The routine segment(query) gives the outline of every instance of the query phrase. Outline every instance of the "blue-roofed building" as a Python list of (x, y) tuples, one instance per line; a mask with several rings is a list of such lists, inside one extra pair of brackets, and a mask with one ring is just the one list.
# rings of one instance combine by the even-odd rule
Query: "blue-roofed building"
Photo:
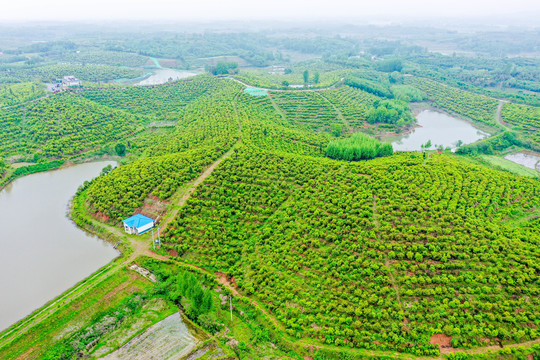
[(155, 221), (150, 218), (140, 214), (138, 214), (124, 220), (123, 221), (125, 231), (129, 234), (137, 234), (139, 235), (145, 232), (154, 227)]

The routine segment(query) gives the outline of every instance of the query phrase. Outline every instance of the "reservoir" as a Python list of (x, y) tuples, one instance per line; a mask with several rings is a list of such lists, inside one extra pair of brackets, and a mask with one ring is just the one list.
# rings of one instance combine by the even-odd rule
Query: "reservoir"
[(196, 73), (191, 72), (165, 68), (161, 68), (153, 71), (153, 75), (152, 75), (136, 84), (137, 85), (158, 85), (163, 84), (167, 82), (185, 78), (197, 75)]
[(540, 171), (540, 156), (527, 153), (519, 152), (507, 155), (504, 158), (511, 161), (529, 168), (532, 169)]
[(435, 111), (429, 110), (423, 110), (416, 116), (418, 127), (407, 134), (392, 136), (385, 136), (382, 141), (391, 142), (395, 151), (418, 151), (423, 150), (421, 146), (431, 140), (432, 146), (430, 149), (434, 150), (439, 145), (443, 145), (444, 149), (445, 147), (456, 148), (457, 141), (461, 140), (462, 144), (468, 144), (489, 137), (490, 134), (476, 128), (470, 123), (464, 120), (458, 119), (449, 115)]
[(17, 179), (0, 192), (0, 284), (2, 296), (0, 298), (0, 331), (8, 327), (59, 295), (117, 257), (119, 253), (111, 245), (80, 229), (67, 217), (68, 203), (82, 183), (99, 175), (102, 168), (108, 165), (116, 165), (111, 160), (77, 165), (63, 169), (30, 175)]

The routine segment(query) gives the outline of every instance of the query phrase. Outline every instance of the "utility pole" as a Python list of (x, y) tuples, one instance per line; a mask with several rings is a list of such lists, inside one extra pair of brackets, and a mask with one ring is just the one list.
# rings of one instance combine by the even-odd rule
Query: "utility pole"
[(152, 238), (153, 250), (155, 250), (155, 246), (154, 233), (154, 228), (152, 228)]
[(230, 308), (231, 322), (233, 321), (232, 308), (232, 294), (230, 297)]

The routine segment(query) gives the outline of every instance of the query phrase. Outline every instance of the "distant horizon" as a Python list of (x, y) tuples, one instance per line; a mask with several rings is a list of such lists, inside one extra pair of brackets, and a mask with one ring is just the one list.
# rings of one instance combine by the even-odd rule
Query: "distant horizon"
[(212, 0), (202, 0), (196, 3), (183, 4), (170, 0), (155, 0), (151, 2), (144, 0), (96, 0), (90, 3), (85, 1), (72, 2), (68, 0), (21, 0), (4, 4), (0, 13), (0, 23), (64, 22), (129, 21), (160, 22), (180, 21), (197, 23), (206, 22), (235, 21), (247, 22), (252, 21), (286, 22), (297, 21), (303, 22), (324, 21), (363, 21), (370, 18), (374, 21), (394, 21), (403, 22), (436, 19), (455, 21), (492, 18), (494, 26), (502, 19), (527, 19), (534, 26), (539, 27), (540, 2), (533, 0), (516, 0), (512, 2), (481, 0), (456, 0), (451, 3), (435, 3), (425, 0), (412, 0), (406, 3), (395, 0), (381, 0), (376, 3), (350, 3), (345, 0), (334, 0), (330, 7), (327, 2), (320, 0), (311, 1), (303, 0), (292, 1), (280, 0), (265, 4), (250, 0), (234, 0), (227, 2)]
[(103, 24), (107, 26), (130, 25), (135, 27), (180, 26), (193, 25), (238, 28), (248, 25), (256, 25), (256, 28), (302, 26), (316, 26), (321, 28), (341, 26), (355, 26), (359, 27), (370, 26), (379, 26), (383, 27), (394, 26), (402, 26), (424, 28), (436, 28), (459, 27), (500, 29), (505, 28), (526, 28), (532, 30), (540, 30), (540, 25), (537, 20), (540, 16), (540, 9), (538, 12), (501, 15), (474, 15), (458, 17), (454, 16), (436, 16), (428, 15), (413, 17), (408, 17), (368, 15), (353, 17), (286, 18), (236, 19), (232, 18), (214, 19), (177, 19), (167, 18), (157, 19), (127, 18), (109, 19), (87, 18), (66, 20), (62, 19), (34, 19), (30, 20), (12, 19), (7, 20), (0, 18), (0, 26), (47, 26), (54, 25), (59, 26)]

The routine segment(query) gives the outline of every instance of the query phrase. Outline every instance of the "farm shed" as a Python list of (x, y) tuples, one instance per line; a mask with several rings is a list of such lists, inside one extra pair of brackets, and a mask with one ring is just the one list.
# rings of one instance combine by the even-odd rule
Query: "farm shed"
[(64, 76), (62, 80), (63, 87), (78, 87), (82, 86), (82, 84), (81, 80), (78, 79), (73, 76)]
[(154, 227), (155, 221), (150, 218), (140, 214), (137, 214), (127, 219), (123, 220), (124, 228), (127, 234), (137, 234), (139, 235)]

